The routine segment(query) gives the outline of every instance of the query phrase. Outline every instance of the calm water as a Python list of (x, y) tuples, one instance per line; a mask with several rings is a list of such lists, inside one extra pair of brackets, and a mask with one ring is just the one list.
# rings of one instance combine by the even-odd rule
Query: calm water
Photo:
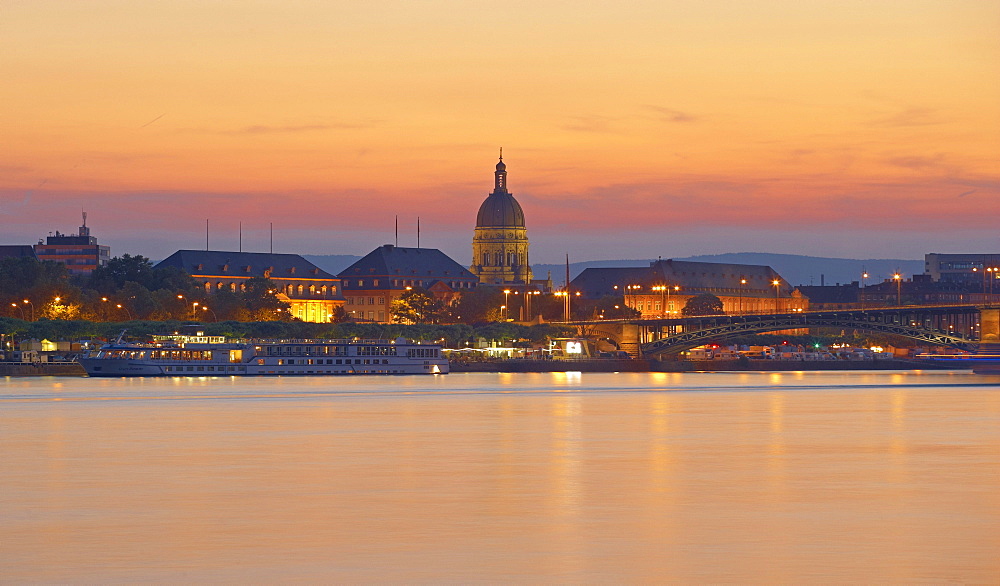
[(455, 374), (439, 377), (168, 379), (0, 378), (0, 582), (536, 582), (1000, 583), (1000, 378), (960, 373), (651, 373)]

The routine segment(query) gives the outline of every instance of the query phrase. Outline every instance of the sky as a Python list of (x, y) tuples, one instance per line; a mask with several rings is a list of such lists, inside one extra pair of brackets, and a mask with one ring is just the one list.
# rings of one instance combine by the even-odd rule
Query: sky
[(926, 252), (1000, 252), (1000, 2), (989, 0), (533, 1), (194, 1), (0, 0), (0, 244), (31, 244), (53, 232), (75, 233), (85, 210), (92, 233), (113, 251), (161, 259), (178, 249), (206, 247), (219, 250), (238, 250), (255, 251), (273, 250), (301, 254), (362, 254), (395, 240), (395, 217), (401, 246), (419, 245), (441, 249), (461, 263), (469, 263), (476, 212), (491, 188), (499, 149), (503, 146), (510, 190), (524, 207), (533, 262), (689, 256), (730, 252), (773, 252), (847, 258), (922, 258)]

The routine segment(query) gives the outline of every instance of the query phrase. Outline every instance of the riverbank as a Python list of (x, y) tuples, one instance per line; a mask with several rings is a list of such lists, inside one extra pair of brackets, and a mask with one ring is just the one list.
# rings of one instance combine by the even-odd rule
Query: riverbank
[(451, 363), (451, 372), (558, 372), (569, 371), (592, 372), (687, 372), (710, 371), (839, 371), (862, 370), (955, 370), (959, 368), (908, 360), (885, 359), (871, 360), (836, 360), (814, 361), (787, 360), (715, 361), (664, 361), (635, 359), (631, 360), (523, 360), (514, 359), (486, 362)]
[(86, 372), (80, 364), (75, 362), (53, 363), (4, 363), (0, 362), (0, 376), (86, 376)]

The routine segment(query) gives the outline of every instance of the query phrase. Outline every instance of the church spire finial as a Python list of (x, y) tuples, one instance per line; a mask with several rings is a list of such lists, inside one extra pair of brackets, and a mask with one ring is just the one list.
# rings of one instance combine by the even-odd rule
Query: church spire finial
[(500, 153), (499, 158), (502, 162), (503, 155), (502, 157), (502, 147), (500, 147)]

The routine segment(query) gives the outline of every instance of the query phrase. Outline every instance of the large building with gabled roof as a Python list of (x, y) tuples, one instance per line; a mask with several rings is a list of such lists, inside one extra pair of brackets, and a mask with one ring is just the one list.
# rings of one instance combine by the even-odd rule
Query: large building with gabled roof
[(389, 324), (392, 320), (390, 310), (391, 303), (409, 289), (423, 288), (447, 303), (454, 301), (462, 292), (476, 287), (480, 279), (467, 269), (437, 249), (400, 247), (387, 244), (377, 248), (338, 274), (342, 282), (342, 287), (347, 315), (355, 319)]
[(723, 304), (723, 311), (728, 314), (742, 314), (801, 311), (808, 308), (810, 301), (769, 266), (668, 260), (654, 261), (644, 267), (587, 268), (571, 281), (570, 290), (593, 300), (606, 296), (623, 297), (626, 305), (641, 312), (644, 318), (664, 317), (680, 314), (688, 300), (700, 294), (707, 293), (718, 297)]
[(243, 284), (252, 277), (269, 278), (278, 288), (278, 298), (290, 306), (289, 310), (292, 316), (303, 321), (324, 323), (331, 321), (338, 306), (343, 306), (344, 300), (340, 291), (340, 279), (322, 270), (299, 255), (243, 252), (196, 250), (179, 250), (158, 263), (157, 267), (170, 266), (177, 267), (188, 273), (210, 294), (225, 289), (235, 292), (243, 288)]

